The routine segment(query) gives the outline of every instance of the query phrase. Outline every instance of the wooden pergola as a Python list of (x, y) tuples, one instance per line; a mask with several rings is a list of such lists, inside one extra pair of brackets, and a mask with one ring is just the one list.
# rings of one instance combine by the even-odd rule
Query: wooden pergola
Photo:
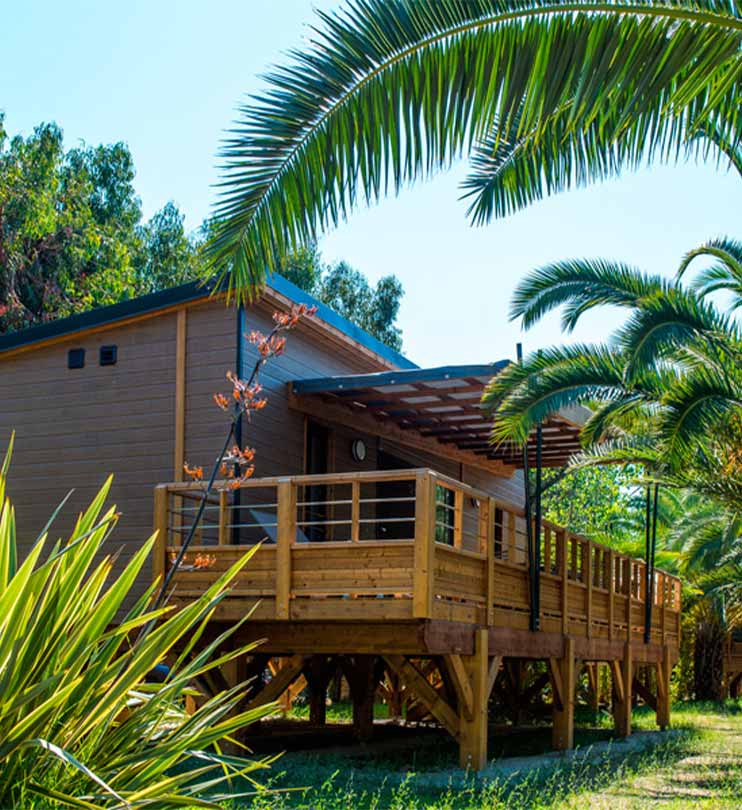
[[(341, 405), (357, 415), (366, 415), (443, 444), (450, 445), (463, 452), (511, 467), (522, 467), (524, 463), (524, 449), (512, 443), (492, 444), (492, 418), (480, 401), (489, 381), (507, 366), (508, 360), (490, 364), (449, 366), (298, 380), (291, 384), (292, 394), (297, 397), (319, 399), (330, 405)], [(548, 419), (542, 426), (542, 466), (563, 467), (572, 455), (580, 449), (579, 433), (586, 416), (586, 410), (575, 408)], [(535, 434), (528, 442), (528, 461), (535, 465), (537, 452)]]

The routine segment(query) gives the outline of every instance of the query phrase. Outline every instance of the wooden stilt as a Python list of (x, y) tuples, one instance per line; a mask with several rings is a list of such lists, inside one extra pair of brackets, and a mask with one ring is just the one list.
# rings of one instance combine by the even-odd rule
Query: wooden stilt
[(616, 735), (620, 737), (628, 737), (631, 733), (633, 666), (631, 646), (628, 642), (625, 646), (624, 658), (619, 661), (611, 661), (611, 667), (613, 686), (613, 709), (614, 727)]
[(330, 681), (335, 671), (335, 666), (333, 661), (325, 656), (319, 655), (312, 657), (305, 668), (304, 673), (308, 685), (309, 697), (309, 721), (312, 726), (322, 726), (326, 724), (327, 690)]
[(360, 741), (369, 741), (373, 734), (373, 720), (374, 700), (376, 689), (376, 657), (369, 655), (358, 655), (353, 657), (353, 661), (347, 663), (344, 670), (350, 687), (353, 707), (353, 733), (355, 738)]
[(574, 652), (574, 640), (570, 637), (566, 637), (564, 643), (563, 658), (550, 660), (550, 667), (554, 697), (553, 710), (553, 720), (552, 747), (556, 750), (567, 750), (573, 748), (574, 742), (574, 706), (575, 684), (575, 670), (576, 664)]
[[(485, 627), (475, 631), (475, 648), (473, 656), (460, 656), (470, 688), (462, 690), (462, 698), (459, 709), (460, 747), (460, 761), (461, 767), (479, 771), (487, 765), (487, 754), (488, 710), (489, 693), (488, 689), (489, 679), (488, 631)], [(466, 712), (469, 694), (471, 695), (471, 713)]]
[(663, 656), (662, 661), (657, 664), (656, 669), (657, 694), (656, 709), (656, 718), (658, 726), (663, 730), (669, 727), (670, 723), (670, 678), (672, 666), (669, 647), (665, 646), (663, 649)]
[(596, 714), (598, 713), (600, 706), (601, 693), (600, 688), (600, 664), (596, 662), (587, 664), (588, 686), (588, 693), (589, 705), (592, 711)]

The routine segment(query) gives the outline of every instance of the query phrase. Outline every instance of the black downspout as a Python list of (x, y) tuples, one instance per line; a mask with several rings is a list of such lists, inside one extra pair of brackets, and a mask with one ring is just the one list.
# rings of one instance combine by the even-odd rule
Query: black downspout
[(650, 643), (653, 612), (653, 606), (655, 586), (655, 567), (659, 485), (655, 483), (654, 487), (653, 500), (651, 497), (649, 485), (647, 489), (646, 506), (645, 551), (646, 568), (645, 579), (645, 622), (644, 643)]
[(649, 643), (651, 638), (651, 609), (648, 597), (650, 586), (651, 527), (651, 488), (649, 484), (646, 489), (645, 518), (645, 589), (644, 644)]
[[(245, 330), (244, 317), (244, 309), (241, 304), (237, 309), (236, 327), (237, 331), (235, 371), (238, 378), (242, 379), (244, 371), (243, 366), (243, 339)], [(238, 488), (233, 491), (233, 506), (232, 513), (233, 517), (232, 536), (232, 544), (238, 546), (240, 530), (238, 524), (241, 524), (241, 490)], [(236, 426), (235, 435), (235, 441), (239, 448), (243, 448), (243, 441), (242, 420), (239, 420)], [(235, 474), (239, 475), (239, 467), (235, 464)]]

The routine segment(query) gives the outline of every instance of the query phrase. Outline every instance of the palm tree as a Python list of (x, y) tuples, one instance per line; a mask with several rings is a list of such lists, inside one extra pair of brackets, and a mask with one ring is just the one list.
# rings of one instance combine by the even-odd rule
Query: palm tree
[(312, 29), (310, 44), (267, 77), (267, 91), (244, 106), (223, 147), (222, 197), (216, 211), (218, 226), (208, 248), (209, 270), (228, 276), (230, 289), (248, 298), (280, 257), (338, 223), (360, 202), (370, 202), (447, 166), (461, 156), (473, 156), (473, 171), (464, 188), (475, 223), (517, 208), (550, 191), (608, 175), (643, 160), (672, 159), (688, 154), (727, 153), (738, 145), (742, 56), (742, 15), (737, 0), (466, 0), (349, 0), (338, 13), (319, 13), (320, 25)]
[[(724, 238), (706, 244), (686, 256), (674, 281), (645, 274), (619, 263), (587, 260), (559, 262), (538, 270), (520, 284), (514, 296), (511, 312), (526, 328), (554, 309), (563, 306), (563, 330), (570, 332), (585, 312), (607, 304), (628, 309), (631, 316), (606, 344), (571, 346), (546, 350), (504, 370), (488, 387), (484, 400), (495, 413), (494, 441), (523, 441), (541, 420), (565, 407), (576, 403), (592, 405), (593, 413), (581, 433), (587, 452), (577, 463), (631, 462), (644, 464), (656, 477), (678, 486), (690, 486), (735, 508), (742, 508), (742, 333), (732, 314), (742, 301), (742, 244)], [(691, 262), (700, 255), (712, 255), (716, 261), (687, 288), (681, 280)], [(730, 312), (722, 312), (707, 296), (722, 289), (731, 295)]]
[(693, 665), (692, 694), (697, 700), (717, 700), (723, 698), (723, 659), (725, 642), (730, 631), (742, 625), (742, 513), (720, 508), (712, 501), (701, 499), (693, 493), (685, 493), (679, 497), (679, 508), (668, 533), (666, 544), (677, 554), (678, 566), (677, 570), (686, 584), (684, 599), (684, 619), (693, 636)]

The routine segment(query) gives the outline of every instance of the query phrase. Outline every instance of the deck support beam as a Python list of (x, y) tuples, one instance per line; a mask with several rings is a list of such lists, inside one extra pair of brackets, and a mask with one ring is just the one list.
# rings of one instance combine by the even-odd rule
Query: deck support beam
[(304, 675), (307, 681), (309, 694), (309, 723), (314, 726), (324, 726), (326, 722), (327, 688), (336, 668), (334, 660), (322, 655), (312, 656), (304, 670)]
[(568, 750), (574, 747), (574, 709), (576, 661), (574, 650), (574, 640), (570, 637), (566, 637), (564, 643), (564, 650), (561, 659), (550, 659), (549, 663), (554, 697), (552, 712), (553, 716), (552, 747), (556, 750)]
[(611, 669), (613, 688), (612, 706), (615, 734), (620, 737), (627, 737), (631, 735), (632, 717), (632, 700), (633, 666), (632, 650), (631, 643), (626, 643), (623, 660), (611, 662)]
[(345, 659), (343, 670), (350, 688), (353, 708), (353, 733), (355, 738), (360, 741), (369, 741), (373, 735), (374, 700), (379, 677), (377, 662), (377, 657), (372, 655), (356, 655), (349, 659)]
[(670, 687), (670, 679), (672, 668), (672, 660), (670, 654), (670, 650), (668, 646), (664, 646), (662, 661), (655, 665), (656, 671), (657, 692), (656, 711), (656, 720), (659, 727), (663, 730), (669, 727), (670, 723), (670, 708), (671, 704)]
[(472, 713), (467, 712), (467, 707), (463, 701), (459, 703), (460, 751), (460, 764), (462, 768), (478, 771), (486, 767), (487, 757), (488, 714), (490, 663), (488, 653), (488, 632), (486, 628), (480, 628), (475, 631), (475, 647), (474, 654), (470, 656), (462, 656), (461, 659), (468, 683), (467, 693), (471, 691)]
[(268, 684), (250, 700), (247, 708), (252, 709), (278, 700), (281, 696), (301, 674), (305, 660), (304, 656), (294, 655), (286, 660), (282, 667), (277, 670)]
[(600, 672), (601, 664), (597, 661), (586, 665), (588, 681), (588, 699), (590, 709), (596, 714), (599, 712), (601, 696)]

